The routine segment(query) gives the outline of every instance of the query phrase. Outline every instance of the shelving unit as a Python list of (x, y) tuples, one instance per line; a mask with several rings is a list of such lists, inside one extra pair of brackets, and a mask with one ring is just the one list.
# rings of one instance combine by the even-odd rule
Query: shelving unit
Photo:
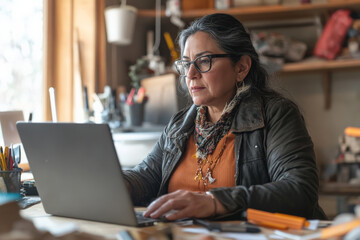
[(360, 7), (360, 0), (346, 0), (344, 1), (333, 1), (329, 3), (310, 4), (290, 5), (281, 5), (259, 6), (249, 7), (233, 8), (226, 10), (216, 10), (212, 9), (200, 10), (193, 10), (184, 12), (183, 15), (184, 18), (193, 18), (201, 16), (218, 12), (225, 12), (232, 15), (236, 16), (239, 20), (243, 21), (254, 20), (264, 20), (286, 18), (292, 18), (300, 16), (311, 15), (328, 12), (327, 11), (345, 7), (347, 8)]
[(319, 59), (311, 61), (305, 61), (294, 63), (288, 63), (284, 65), (281, 71), (282, 74), (294, 74), (312, 72), (320, 72), (323, 74), (323, 78), (324, 102), (324, 108), (329, 109), (331, 105), (331, 73), (335, 71), (339, 71), (360, 69), (360, 59), (354, 59), (332, 60), (324, 60)]
[[(346, 8), (358, 10), (360, 11), (360, 0), (328, 0), (328, 3), (319, 3), (291, 5), (281, 5), (261, 6), (245, 7), (231, 8), (226, 10), (206, 9), (187, 10), (182, 13), (182, 19), (189, 20), (206, 15), (216, 13), (226, 13), (234, 16), (243, 22), (258, 21), (266, 21), (309, 17), (320, 16), (323, 18), (328, 19), (332, 11), (342, 8)], [(330, 108), (331, 78), (331, 73), (334, 71), (340, 71), (352, 69), (360, 69), (360, 59), (332, 60), (333, 61), (319, 60), (313, 61), (306, 61), (284, 64), (283, 68), (281, 71), (282, 74), (293, 74), (313, 72), (323, 72), (323, 77), (325, 108)], [(139, 10), (138, 14), (141, 17), (155, 17), (155, 10)], [(166, 18), (165, 11), (162, 11), (161, 16)]]
[(310, 61), (306, 61), (295, 63), (289, 63), (285, 64), (282, 70), (283, 73), (294, 73), (303, 72), (324, 71), (334, 71), (339, 70), (339, 71), (353, 68), (357, 68), (360, 67), (360, 59), (356, 59), (336, 60), (322, 60), (318, 59), (320, 60)]

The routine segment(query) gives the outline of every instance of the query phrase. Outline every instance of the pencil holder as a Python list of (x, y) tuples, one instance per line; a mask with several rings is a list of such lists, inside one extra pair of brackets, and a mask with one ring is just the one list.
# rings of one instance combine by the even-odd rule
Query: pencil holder
[(144, 110), (145, 104), (144, 102), (142, 103), (135, 103), (131, 106), (130, 107), (130, 115), (131, 125), (134, 126), (141, 126), (143, 122), (144, 118)]
[(20, 193), (21, 183), (21, 169), (19, 168), (14, 168), (13, 170), (9, 171), (0, 171), (0, 192), (3, 192)]

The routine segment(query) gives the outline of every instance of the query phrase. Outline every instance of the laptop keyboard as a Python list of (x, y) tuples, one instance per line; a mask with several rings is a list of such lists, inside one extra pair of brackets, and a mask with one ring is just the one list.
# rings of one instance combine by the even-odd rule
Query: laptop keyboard
[(148, 218), (143, 216), (143, 212), (136, 212), (136, 216), (138, 223), (148, 223), (155, 222), (159, 222), (160, 219), (158, 219)]

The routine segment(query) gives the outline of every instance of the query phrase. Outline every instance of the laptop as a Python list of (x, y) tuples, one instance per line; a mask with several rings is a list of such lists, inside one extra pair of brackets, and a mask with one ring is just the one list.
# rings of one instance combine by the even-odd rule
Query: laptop
[(136, 214), (122, 172), (121, 166), (117, 156), (109, 126), (105, 124), (79, 123), (54, 123), (18, 122), (16, 125), (29, 162), (44, 209), (47, 213), (59, 216), (104, 222), (137, 227), (148, 226), (159, 220), (153, 219), (138, 219), (137, 216), (144, 218), (141, 213)]

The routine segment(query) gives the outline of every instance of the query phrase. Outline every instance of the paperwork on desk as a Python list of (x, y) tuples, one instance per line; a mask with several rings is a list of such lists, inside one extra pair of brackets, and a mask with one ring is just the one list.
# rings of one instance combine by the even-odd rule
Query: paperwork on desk
[[(238, 239), (257, 240), (266, 240), (268, 239), (265, 234), (259, 233), (253, 234), (255, 233), (228, 233), (222, 232), (224, 233), (214, 233), (214, 235), (223, 237), (227, 238)], [(182, 230), (183, 232), (201, 234), (211, 234), (213, 233), (204, 228), (183, 228)], [(282, 238), (277, 238), (280, 239)]]
[(74, 223), (73, 222), (61, 223), (57, 223), (47, 218), (35, 218), (34, 217), (33, 222), (36, 228), (40, 231), (46, 231), (50, 232), (53, 236), (58, 237), (63, 236), (76, 231), (78, 230), (78, 226)]
[[(219, 232), (214, 233), (210, 231), (205, 228), (183, 228), (182, 231), (184, 232), (202, 234), (212, 235), (226, 238), (255, 240), (278, 239), (308, 240), (317, 239), (327, 239), (336, 237), (340, 237), (346, 235), (347, 239), (359, 239), (357, 238), (349, 238), (350, 235), (356, 235), (356, 237), (360, 237), (360, 219), (355, 218), (351, 221), (339, 224), (328, 226), (329, 221), (310, 220), (309, 219), (310, 225), (307, 229), (297, 230), (298, 229), (279, 230), (267, 228), (261, 228), (261, 233), (241, 233)], [(328, 227), (323, 227), (322, 223), (326, 223), (323, 225)]]

